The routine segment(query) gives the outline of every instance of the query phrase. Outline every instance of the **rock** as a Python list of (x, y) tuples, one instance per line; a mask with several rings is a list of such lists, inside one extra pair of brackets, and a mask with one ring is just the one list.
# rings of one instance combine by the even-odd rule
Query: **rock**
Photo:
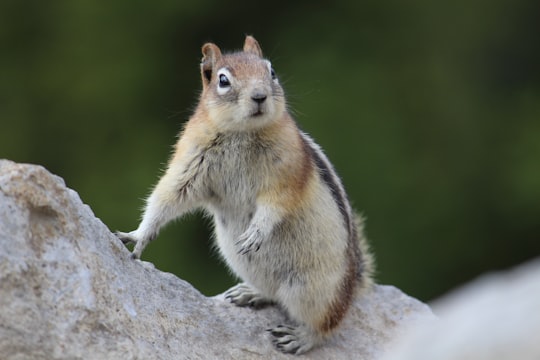
[(540, 258), (531, 262), (506, 272), (485, 275), (433, 304), (434, 312), (440, 317), (439, 321), (426, 323), (414, 329), (395, 341), (395, 345), (390, 346), (383, 360), (461, 360), (465, 359), (486, 360), (540, 360)]
[[(0, 352), (2, 359), (270, 359), (294, 358), (275, 351), (265, 330), (285, 320), (284, 314), (275, 307), (258, 310), (234, 307), (220, 296), (209, 298), (202, 295), (188, 283), (171, 274), (156, 270), (151, 263), (132, 260), (128, 251), (121, 243), (81, 200), (76, 192), (67, 188), (62, 179), (49, 173), (43, 167), (0, 160)], [(304, 356), (313, 359), (375, 359), (390, 341), (409, 324), (434, 317), (428, 306), (404, 294), (394, 287), (378, 285), (357, 300), (342, 327), (330, 341)]]

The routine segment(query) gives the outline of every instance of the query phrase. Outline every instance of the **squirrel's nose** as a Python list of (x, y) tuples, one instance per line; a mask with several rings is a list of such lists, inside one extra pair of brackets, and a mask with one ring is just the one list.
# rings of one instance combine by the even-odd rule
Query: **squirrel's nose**
[(261, 92), (255, 92), (255, 93), (251, 95), (251, 99), (257, 103), (257, 104), (261, 104), (266, 100), (267, 96), (265, 93)]

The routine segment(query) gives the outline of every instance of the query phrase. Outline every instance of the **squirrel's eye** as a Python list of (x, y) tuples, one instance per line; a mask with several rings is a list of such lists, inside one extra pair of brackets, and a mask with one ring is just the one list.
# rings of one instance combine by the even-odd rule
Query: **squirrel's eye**
[(220, 76), (219, 74), (219, 87), (221, 87), (222, 88), (231, 86), (231, 84), (228, 78), (225, 74), (221, 74)]
[(271, 75), (272, 80), (276, 80), (277, 78), (276, 74), (273, 68), (270, 69)]

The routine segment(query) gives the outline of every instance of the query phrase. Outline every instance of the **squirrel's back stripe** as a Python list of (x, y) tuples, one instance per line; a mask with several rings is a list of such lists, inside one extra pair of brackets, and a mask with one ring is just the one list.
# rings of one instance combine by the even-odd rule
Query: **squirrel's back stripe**
[(301, 137), (307, 151), (311, 156), (315, 164), (319, 171), (321, 177), (324, 182), (329, 188), (343, 218), (347, 229), (350, 235), (353, 226), (350, 209), (344, 189), (331, 164), (317, 144), (305, 133), (301, 132)]

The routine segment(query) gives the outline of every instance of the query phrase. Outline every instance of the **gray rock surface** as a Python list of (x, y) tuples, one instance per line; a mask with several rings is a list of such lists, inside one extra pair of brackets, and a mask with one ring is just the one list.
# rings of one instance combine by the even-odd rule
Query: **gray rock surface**
[[(188, 283), (171, 274), (159, 271), (150, 263), (132, 260), (128, 251), (100, 220), (96, 218), (89, 207), (83, 204), (77, 193), (67, 188), (62, 179), (51, 174), (42, 167), (0, 160), (0, 358), (5, 359), (271, 359), (295, 358), (275, 351), (265, 329), (284, 320), (284, 314), (274, 307), (257, 310), (235, 307), (218, 296), (209, 298), (202, 295)], [(376, 359), (389, 342), (412, 323), (427, 321), (434, 318), (428, 306), (406, 295), (394, 287), (376, 285), (373, 290), (356, 300), (352, 310), (337, 334), (328, 343), (298, 358), (323, 359)]]

